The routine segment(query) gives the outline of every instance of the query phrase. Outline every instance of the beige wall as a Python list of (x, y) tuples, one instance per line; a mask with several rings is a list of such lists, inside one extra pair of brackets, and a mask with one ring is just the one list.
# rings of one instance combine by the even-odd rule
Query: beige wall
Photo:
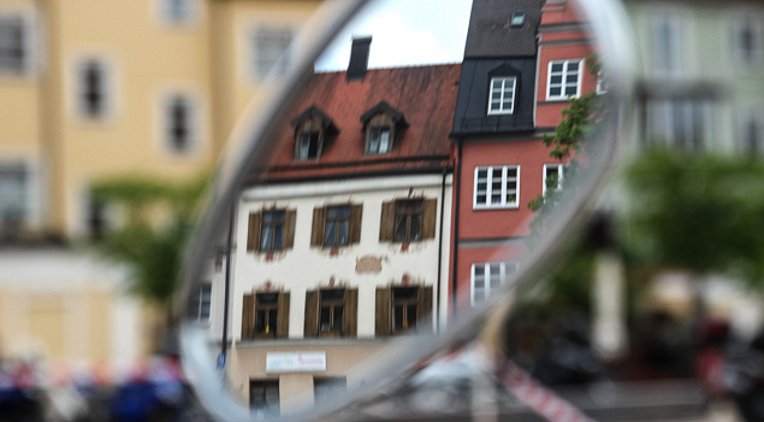
[(123, 285), (127, 273), (121, 269), (107, 265), (87, 255), (63, 250), (40, 251), (4, 251), (0, 256), (0, 357), (38, 357), (50, 362), (83, 363), (112, 363), (129, 362), (146, 352), (141, 336), (140, 305), (132, 298), (126, 297)]
[[(75, 237), (84, 234), (88, 186), (94, 181), (108, 176), (129, 173), (154, 174), (158, 177), (177, 178), (189, 177), (210, 169), (236, 121), (262, 81), (247, 71), (255, 55), (251, 37), (255, 28), (262, 26), (287, 27), (296, 31), (321, 2), (317, 0), (285, 1), (276, 0), (192, 1), (197, 10), (190, 22), (178, 25), (170, 23), (160, 13), (161, 0), (137, 0), (114, 2), (95, 0), (38, 1), (30, 0), (0, 0), (0, 12), (21, 15), (30, 21), (34, 68), (22, 75), (0, 75), (0, 123), (4, 130), (0, 137), (0, 161), (23, 161), (40, 170), (36, 202), (44, 205), (36, 228)], [(162, 144), (162, 102), (173, 92), (185, 92), (193, 98), (198, 136), (190, 154), (174, 154)], [(107, 118), (97, 121), (86, 120), (77, 109), (77, 66), (91, 56), (107, 64), (112, 100)]]
[[(240, 344), (231, 350), (228, 378), (232, 391), (238, 394), (243, 403), (249, 403), (249, 380), (279, 379), (279, 394), (282, 413), (299, 410), (301, 406), (313, 405), (313, 377), (347, 377), (347, 386), (349, 390), (364, 383), (364, 375), (368, 375), (368, 371), (359, 370), (358, 366), (364, 363), (368, 364), (375, 361), (373, 355), (383, 349), (390, 339), (368, 340), (294, 340), (276, 345), (272, 342), (268, 342)], [(294, 373), (266, 373), (266, 357), (268, 353), (278, 353), (281, 352), (326, 352), (326, 371)]]
[(321, 0), (262, 0), (258, 1), (216, 1), (210, 3), (211, 22), (215, 30), (211, 34), (213, 47), (212, 51), (214, 103), (215, 138), (217, 142), (225, 142), (244, 109), (263, 81), (251, 72), (251, 66), (256, 54), (252, 37), (255, 30), (260, 27), (279, 28), (287, 28), (298, 31), (320, 4)]

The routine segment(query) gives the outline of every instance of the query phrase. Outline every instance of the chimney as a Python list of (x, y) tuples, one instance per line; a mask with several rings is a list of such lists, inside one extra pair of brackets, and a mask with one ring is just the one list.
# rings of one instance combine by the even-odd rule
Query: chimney
[(362, 80), (367, 72), (370, 46), (372, 37), (368, 37), (358, 38), (354, 38), (352, 42), (351, 53), (350, 60), (346, 75), (348, 81), (353, 80)]

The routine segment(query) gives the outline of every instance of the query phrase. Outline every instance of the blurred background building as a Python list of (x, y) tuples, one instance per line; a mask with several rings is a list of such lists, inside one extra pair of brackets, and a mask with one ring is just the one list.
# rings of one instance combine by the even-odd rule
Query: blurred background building
[[(91, 199), (90, 186), (101, 179), (128, 174), (142, 175), (162, 180), (184, 180), (210, 170), (238, 116), (300, 27), (321, 1), (199, 0), (153, 0), (106, 3), (96, 0), (1, 0), (0, 5), (0, 209), (0, 261), (0, 357), (30, 354), (49, 360), (76, 361), (107, 361), (140, 356), (150, 347), (151, 330), (146, 329), (145, 313), (139, 302), (125, 296), (126, 270), (93, 258), (81, 245), (86, 238), (101, 236), (120, 220), (120, 213)], [(209, 285), (200, 292), (198, 318), (209, 320), (212, 303), (223, 295)], [(222, 270), (224, 263), (218, 261), (210, 271)]]

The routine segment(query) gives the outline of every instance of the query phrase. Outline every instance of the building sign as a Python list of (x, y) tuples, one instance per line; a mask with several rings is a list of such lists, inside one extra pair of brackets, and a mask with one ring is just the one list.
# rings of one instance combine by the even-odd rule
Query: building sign
[(270, 373), (287, 372), (321, 372), (326, 371), (326, 352), (301, 352), (299, 353), (267, 353), (266, 358), (266, 372)]

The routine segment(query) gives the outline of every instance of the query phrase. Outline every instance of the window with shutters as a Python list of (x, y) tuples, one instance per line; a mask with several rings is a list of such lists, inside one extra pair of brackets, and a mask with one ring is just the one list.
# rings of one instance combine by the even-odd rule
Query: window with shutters
[(399, 243), (409, 243), (435, 238), (437, 203), (437, 199), (420, 199), (401, 199), (383, 203), (380, 226), (380, 241), (385, 241)]
[(251, 414), (268, 417), (277, 417), (280, 413), (280, 404), (279, 383), (279, 379), (267, 380), (258, 380), (252, 379), (249, 385), (249, 399)]
[(331, 334), (342, 335), (344, 311), (344, 299), (345, 289), (330, 289), (320, 291), (319, 320), (319, 335), (326, 334)]
[(282, 209), (266, 209), (249, 214), (249, 220), (247, 250), (259, 253), (279, 252), (293, 247), (296, 217), (296, 210)]
[(327, 288), (306, 292), (305, 337), (342, 337), (355, 336), (357, 331), (357, 289), (339, 288)]
[(362, 205), (345, 204), (347, 205), (333, 205), (314, 209), (313, 224), (311, 245), (314, 246), (333, 248), (355, 244), (360, 242), (360, 238), (362, 211)]
[(244, 295), (243, 301), (242, 320), (242, 339), (271, 338), (283, 338), (288, 337), (290, 296), (289, 292), (275, 292), (268, 291), (264, 292), (258, 292)]
[(395, 242), (409, 242), (421, 240), (422, 234), (422, 223), (423, 205), (421, 200), (405, 200), (396, 202)]
[(430, 315), (432, 308), (433, 290), (431, 286), (409, 286), (392, 286), (376, 288), (376, 322), (375, 333), (380, 336), (384, 335), (399, 334), (411, 330), (422, 331), (426, 332), (432, 329), (431, 324), (423, 324), (422, 321)]

